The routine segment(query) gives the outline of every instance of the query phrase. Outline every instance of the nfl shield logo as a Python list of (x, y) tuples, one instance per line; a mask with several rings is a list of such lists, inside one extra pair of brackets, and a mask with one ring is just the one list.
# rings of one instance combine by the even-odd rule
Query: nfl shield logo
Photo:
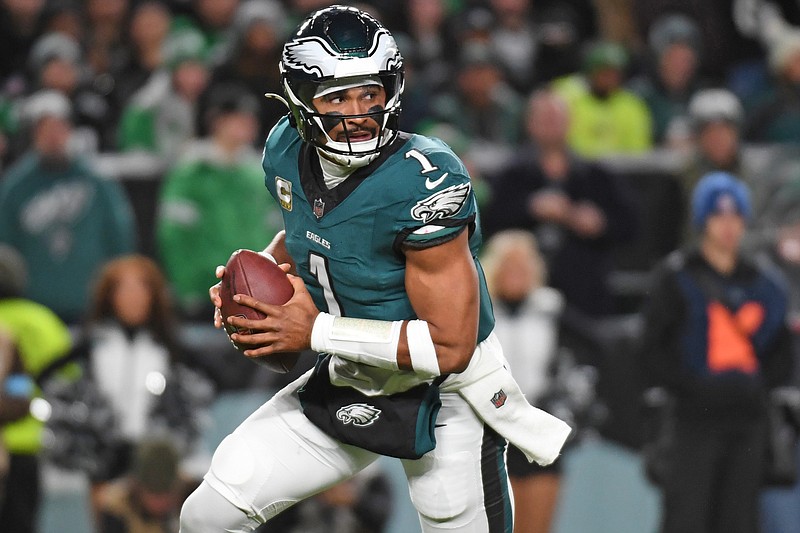
[(319, 198), (314, 200), (313, 208), (313, 212), (314, 214), (318, 219), (322, 217), (324, 213), (324, 205), (325, 205), (321, 198)]
[(491, 401), (495, 408), (499, 408), (498, 409), (504, 405), (507, 399), (506, 393), (501, 389), (495, 393), (491, 399)]

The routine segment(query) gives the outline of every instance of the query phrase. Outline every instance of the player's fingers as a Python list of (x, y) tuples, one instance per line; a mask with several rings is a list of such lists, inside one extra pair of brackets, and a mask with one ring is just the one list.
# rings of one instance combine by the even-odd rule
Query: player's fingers
[(216, 283), (218, 284), (212, 285), (209, 289), (209, 296), (211, 300), (213, 305), (217, 308), (221, 307), (222, 303), (220, 293), (221, 288), (220, 283)]
[(282, 306), (271, 305), (256, 299), (251, 296), (243, 294), (234, 295), (234, 301), (238, 303), (255, 309), (267, 315), (277, 315), (282, 313), (281, 309)]
[(216, 306), (214, 313), (214, 317), (213, 321), (215, 328), (219, 328), (223, 327), (223, 321), (220, 308)]
[(286, 273), (289, 273), (292, 267), (292, 265), (288, 263), (282, 263), (278, 266)]
[(256, 332), (273, 331), (276, 329), (271, 325), (275, 322), (268, 319), (269, 318), (255, 320), (246, 318), (241, 316), (232, 316), (227, 318), (227, 323), (242, 331), (250, 330)]
[(301, 277), (290, 274), (287, 274), (287, 276), (294, 289), (294, 294), (293, 298), (299, 294), (308, 292), (306, 288), (305, 284)]
[(219, 279), (220, 279), (224, 276), (225, 270), (225, 266), (223, 265), (218, 265), (215, 270), (215, 276)]

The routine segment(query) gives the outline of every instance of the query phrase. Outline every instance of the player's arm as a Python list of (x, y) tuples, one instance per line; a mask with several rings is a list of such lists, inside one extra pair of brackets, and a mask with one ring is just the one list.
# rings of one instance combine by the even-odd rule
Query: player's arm
[(405, 288), (418, 319), (401, 321), (383, 321), (336, 317), (320, 312), (314, 322), (311, 338), (311, 347), (316, 350), (336, 354), (343, 358), (383, 368), (410, 370), (428, 377), (461, 372), (466, 369), (476, 346), (479, 317), (479, 287), (477, 270), (468, 245), (468, 231), (461, 231), (455, 239), (424, 249), (405, 247), (406, 263)]
[[(465, 370), (475, 349), (478, 329), (479, 303), (478, 275), (468, 243), (468, 231), (463, 231), (455, 239), (433, 247), (424, 249), (406, 249), (406, 273), (405, 280), (406, 290), (419, 321), (426, 323), (441, 373), (456, 373)], [(415, 335), (425, 335), (424, 325), (417, 326), (422, 332), (413, 327), (410, 334), (406, 320), (400, 335), (397, 356), (398, 368), (414, 369), (414, 354), (409, 347), (414, 351)]]
[(244, 355), (255, 356), (312, 348), (317, 351), (331, 353), (350, 360), (384, 368), (411, 370), (426, 376), (464, 371), (476, 346), (479, 302), (477, 273), (468, 245), (468, 237), (465, 231), (451, 241), (426, 249), (406, 249), (407, 260), (405, 286), (418, 318), (414, 320), (385, 321), (334, 316), (317, 310), (301, 278), (290, 276), (295, 292), (294, 296), (283, 306), (269, 305), (244, 295), (237, 296), (239, 303), (253, 307), (268, 315), (264, 320), (250, 320), (238, 317), (228, 318), (238, 329), (252, 331), (249, 335), (233, 334), (231, 338), (238, 343), (253, 345)]

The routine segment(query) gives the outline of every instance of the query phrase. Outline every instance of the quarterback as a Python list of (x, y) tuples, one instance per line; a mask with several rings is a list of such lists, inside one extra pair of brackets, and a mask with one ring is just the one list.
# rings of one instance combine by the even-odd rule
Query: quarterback
[[(266, 187), (282, 208), (285, 227), (263, 251), (289, 272), (295, 295), (283, 306), (273, 306), (239, 294), (239, 302), (266, 313), (265, 320), (229, 319), (231, 324), (250, 333), (231, 335), (249, 357), (312, 349), (320, 353), (316, 366), (272, 397), (220, 444), (202, 484), (185, 502), (181, 515), (181, 533), (249, 532), (292, 505), (356, 474), (383, 454), (401, 459), (423, 532), (512, 533), (513, 505), (503, 458), (507, 440), (521, 448), (530, 460), (545, 464), (555, 461), (571, 429), (562, 421), (529, 405), (511, 376), (493, 330), (494, 320), (483, 274), (476, 257), (481, 238), (476, 203), (465, 165), (439, 140), (397, 130), (403, 90), (403, 62), (392, 35), (370, 15), (351, 7), (333, 6), (311, 13), (285, 44), (280, 65), (287, 116), (276, 124), (266, 140), (263, 161)], [(219, 285), (210, 289), (212, 302), (220, 308)], [(222, 326), (218, 311), (214, 323)]]

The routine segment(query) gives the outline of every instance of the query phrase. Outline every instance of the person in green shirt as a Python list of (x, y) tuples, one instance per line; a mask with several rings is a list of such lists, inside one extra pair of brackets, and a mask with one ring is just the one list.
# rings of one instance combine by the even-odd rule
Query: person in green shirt
[(209, 96), (209, 106), (204, 117), (211, 135), (192, 144), (183, 158), (173, 166), (165, 178), (160, 194), (156, 230), (159, 256), (174, 290), (182, 313), (190, 318), (209, 316), (208, 286), (213, 283), (213, 273), (216, 265), (225, 263), (231, 249), (261, 247), (265, 239), (283, 228), (281, 216), (275, 202), (268, 199), (258, 153), (252, 146), (258, 127), (256, 116), (258, 104), (251, 94), (238, 85), (220, 85)]
[(0, 242), (13, 246), (23, 255), (27, 264), (29, 280), (24, 296), (49, 308), (68, 324), (80, 322), (87, 307), (89, 287), (96, 269), (108, 259), (131, 252), (136, 248), (138, 239), (133, 209), (122, 185), (97, 173), (88, 159), (72, 152), (74, 127), (72, 120), (72, 107), (66, 96), (54, 90), (43, 90), (36, 93), (24, 101), (22, 110), (25, 126), (31, 137), (29, 148), (0, 179)]

